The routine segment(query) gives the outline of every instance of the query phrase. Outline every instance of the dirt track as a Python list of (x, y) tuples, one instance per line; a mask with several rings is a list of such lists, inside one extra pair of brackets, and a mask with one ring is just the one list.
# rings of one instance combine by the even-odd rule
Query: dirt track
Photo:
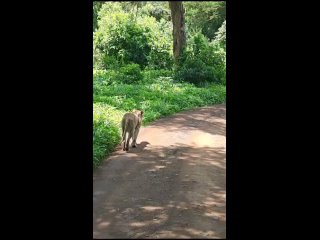
[(226, 238), (226, 164), (225, 153), (226, 149), (225, 126), (225, 105), (216, 105), (179, 113), (159, 120), (142, 129), (137, 139), (138, 147), (134, 149), (130, 148), (129, 152), (124, 152), (120, 149), (114, 153), (94, 172), (93, 180), (93, 237), (97, 239), (102, 238), (202, 238)]

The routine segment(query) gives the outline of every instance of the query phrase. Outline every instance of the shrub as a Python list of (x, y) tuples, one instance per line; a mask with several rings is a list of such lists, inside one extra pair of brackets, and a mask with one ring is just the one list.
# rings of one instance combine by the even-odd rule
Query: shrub
[(138, 82), (142, 80), (143, 78), (140, 67), (138, 64), (128, 64), (121, 67), (117, 70), (99, 70), (97, 69), (93, 71), (94, 92), (97, 92), (102, 85), (119, 84), (133, 84)]
[(204, 62), (199, 59), (197, 60), (189, 60), (185, 61), (183, 65), (177, 72), (175, 76), (175, 79), (179, 81), (184, 81), (192, 83), (198, 85), (204, 82), (214, 82), (216, 83), (220, 80), (215, 77), (214, 70), (215, 69), (211, 66), (207, 66)]
[(110, 154), (114, 149), (121, 139), (120, 134), (120, 120), (124, 112), (120, 111), (113, 107), (109, 105), (101, 103), (97, 103), (93, 105), (93, 167), (95, 168), (99, 165), (106, 155)]
[(94, 36), (97, 48), (101, 50), (105, 55), (113, 57), (121, 64), (125, 64), (131, 62), (136, 63), (143, 67), (147, 65), (147, 56), (151, 49), (148, 43), (148, 30), (143, 28), (135, 22), (133, 18), (130, 14), (122, 13), (116, 12), (118, 13), (110, 13), (110, 15), (106, 16), (99, 21), (99, 28)]
[(107, 77), (107, 71), (105, 70), (94, 69), (93, 72), (93, 81), (94, 85), (97, 84), (97, 85), (106, 84), (110, 81), (109, 80)]
[(143, 83), (146, 84), (150, 83), (154, 83), (158, 81), (160, 81), (165, 78), (169, 78), (172, 77), (172, 71), (163, 69), (159, 69), (161, 70), (145, 70), (143, 73)]
[(212, 40), (214, 37), (216, 32), (226, 18), (226, 5), (225, 1), (205, 1), (200, 4), (196, 1), (185, 1), (184, 5), (186, 9), (185, 19), (188, 26), (190, 30), (196, 29), (200, 29), (200, 30), (208, 39)]
[(220, 45), (215, 42), (210, 43), (206, 37), (201, 33), (197, 32), (188, 42), (188, 47), (182, 55), (180, 64), (177, 68), (175, 72), (175, 79), (179, 81), (185, 81), (199, 85), (201, 85), (206, 82), (225, 84), (226, 80), (226, 76), (225, 72), (226, 68), (226, 56), (225, 51)]
[(119, 74), (117, 75), (116, 82), (121, 83), (128, 84), (132, 84), (142, 80), (143, 76), (141, 72), (140, 66), (137, 64), (127, 64), (119, 69)]
[(215, 34), (215, 38), (214, 41), (218, 43), (225, 48), (226, 42), (226, 19), (222, 24), (221, 26)]
[(151, 69), (172, 69), (173, 64), (172, 41), (173, 41), (172, 36), (172, 26), (171, 22), (166, 21), (162, 18), (161, 21), (155, 25), (155, 29), (153, 29), (154, 34), (153, 35), (151, 42), (150, 41), (151, 50), (147, 58), (148, 60), (148, 68)]
[(114, 150), (115, 146), (119, 143), (120, 139), (119, 129), (118, 128), (115, 124), (108, 122), (98, 121), (94, 121), (93, 124), (93, 153), (94, 151), (93, 160), (93, 167), (96, 168), (107, 154), (109, 154)]
[[(144, 15), (136, 18), (134, 14), (125, 12), (115, 4), (115, 6), (110, 6), (106, 3), (99, 12), (98, 28), (94, 34), (94, 48), (97, 53), (95, 66), (103, 67), (106, 69), (110, 69), (118, 61), (118, 65), (122, 66), (129, 63), (138, 63), (143, 70), (148, 65), (152, 69), (169, 68), (172, 66), (172, 62), (171, 58), (172, 54), (172, 36), (171, 32), (172, 26), (164, 20), (157, 22), (154, 17)], [(106, 58), (99, 55), (111, 57), (111, 65), (110, 62), (110, 58)]]

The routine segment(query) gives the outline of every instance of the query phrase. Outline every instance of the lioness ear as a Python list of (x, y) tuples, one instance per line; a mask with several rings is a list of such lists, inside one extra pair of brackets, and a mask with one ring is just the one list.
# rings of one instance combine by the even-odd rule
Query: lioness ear
[(141, 109), (141, 115), (142, 117), (144, 113)]

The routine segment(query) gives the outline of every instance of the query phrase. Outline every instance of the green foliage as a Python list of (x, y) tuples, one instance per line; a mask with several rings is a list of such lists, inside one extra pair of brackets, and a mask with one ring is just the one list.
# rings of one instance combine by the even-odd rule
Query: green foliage
[(206, 1), (202, 2), (198, 1), (194, 2), (190, 1), (191, 2), (184, 2), (184, 6), (186, 9), (185, 17), (187, 26), (190, 31), (200, 29), (205, 36), (211, 40), (214, 39), (216, 32), (226, 18), (226, 1), (214, 2)]
[(172, 48), (171, 44), (172, 40), (170, 25), (166, 22), (164, 20), (157, 22), (155, 18), (147, 15), (136, 16), (131, 12), (125, 12), (119, 3), (105, 3), (99, 12), (98, 30), (94, 33), (94, 49), (99, 49), (94, 51), (96, 51), (95, 66), (101, 69), (108, 69), (108, 61), (111, 57), (113, 61), (109, 66), (116, 65), (115, 62), (119, 65), (124, 65), (130, 63), (134, 63), (139, 64), (143, 69), (147, 66), (154, 69), (165, 68), (170, 68), (172, 65)]
[(99, 49), (94, 46), (93, 53), (93, 65), (94, 69), (104, 70), (109, 69), (118, 69), (120, 66), (121, 65), (115, 56), (110, 56), (103, 53), (102, 50)]
[(114, 149), (120, 140), (119, 127), (120, 119), (123, 113), (123, 112), (116, 110), (114, 107), (99, 103), (94, 105), (93, 124), (93, 167), (95, 168), (99, 165), (106, 155), (110, 154)]
[(172, 56), (173, 46), (172, 26), (171, 22), (169, 22), (163, 19), (161, 19), (157, 24), (158, 29), (153, 31), (157, 32), (153, 38), (151, 46), (151, 51), (148, 57), (148, 68), (151, 69), (171, 69), (173, 65), (173, 54)]
[(118, 83), (132, 84), (142, 80), (142, 75), (140, 67), (138, 64), (129, 64), (120, 68), (119, 71), (117, 78), (115, 81)]
[(97, 34), (94, 35), (96, 43), (96, 47), (106, 55), (115, 58), (119, 63), (123, 64), (133, 62), (131, 63), (136, 63), (144, 67), (147, 65), (147, 57), (151, 49), (148, 43), (148, 39), (149, 29), (144, 29), (133, 20), (133, 17), (128, 14), (122, 13), (110, 13), (110, 15), (106, 16), (99, 21), (99, 29), (97, 30)]
[(133, 84), (138, 82), (142, 80), (143, 76), (139, 65), (137, 64), (128, 64), (123, 66), (116, 70), (95, 69), (94, 72), (93, 82), (98, 86), (104, 86), (112, 84), (118, 84), (122, 83), (127, 84)]
[(204, 82), (217, 82), (220, 80), (215, 77), (213, 67), (209, 66), (208, 66), (200, 59), (190, 60), (188, 58), (178, 70), (175, 75), (175, 79), (180, 81), (184, 81), (196, 84), (200, 84)]
[(172, 77), (172, 71), (163, 69), (159, 70), (145, 70), (143, 73), (143, 81), (139, 82), (142, 84), (149, 84), (166, 79), (169, 79), (169, 81)]
[(95, 1), (94, 3), (93, 1), (93, 31), (95, 31), (97, 27), (98, 13), (100, 9), (102, 6), (103, 2), (99, 2)]
[(147, 3), (148, 2), (140, 1), (129, 1), (125, 2), (122, 2), (121, 5), (122, 9), (126, 12), (135, 14), (137, 16), (139, 14), (141, 14), (141, 8), (145, 6)]
[(164, 20), (168, 22), (172, 21), (171, 20), (171, 14), (168, 2), (167, 1), (165, 2), (147, 2), (147, 3), (141, 10), (141, 14), (154, 17), (156, 20), (160, 22), (160, 21)]
[(94, 92), (93, 96), (94, 102), (94, 110), (93, 114), (94, 124), (94, 163), (94, 167), (98, 166), (104, 157), (112, 152), (116, 145), (119, 144), (121, 132), (120, 125), (121, 119), (124, 113), (133, 109), (141, 109), (145, 111), (144, 124), (147, 124), (163, 116), (165, 116), (187, 109), (203, 106), (221, 103), (225, 103), (226, 91), (225, 86), (213, 84), (209, 84), (204, 88), (196, 87), (192, 84), (186, 83), (175, 83), (172, 79), (172, 72), (167, 70), (150, 70), (143, 72), (144, 79), (136, 84), (113, 84), (111, 85), (105, 84), (108, 80), (109, 76), (106, 70), (94, 70)]
[(106, 156), (112, 152), (120, 141), (121, 132), (120, 127), (121, 118), (126, 111), (130, 111), (135, 108), (145, 110), (144, 125), (157, 119), (183, 110), (225, 102), (226, 93), (225, 82), (225, 67), (226, 63), (225, 44), (225, 2), (183, 2), (186, 8), (187, 46), (181, 60), (181, 64), (172, 71), (173, 66), (172, 47), (173, 49), (172, 26), (168, 2), (140, 2), (94, 2), (93, 69), (93, 164), (96, 168)]
[(214, 75), (217, 80), (218, 78), (218, 81), (217, 82), (225, 85), (226, 83), (226, 54), (225, 45), (222, 45), (222, 48), (220, 43), (216, 44), (213, 42), (211, 43), (213, 50), (214, 54), (213, 61), (212, 60), (213, 65)]
[(182, 56), (181, 63), (178, 67), (175, 72), (175, 79), (179, 81), (184, 81), (200, 85), (206, 82), (210, 82), (214, 83), (225, 84), (226, 80), (225, 70), (226, 68), (226, 54), (223, 48), (214, 42), (210, 43), (206, 37), (202, 33), (198, 32), (188, 40), (187, 46), (188, 46)]
[(106, 70), (94, 69), (93, 72), (93, 81), (94, 85), (98, 86), (103, 85), (108, 85), (109, 81), (110, 83), (108, 76), (107, 77), (107, 72)]
[(213, 40), (225, 48), (226, 44), (226, 21), (224, 21), (221, 26), (218, 30), (215, 35), (216, 35), (215, 39)]
[[(171, 77), (157, 76), (152, 83), (150, 78), (148, 84), (140, 83), (135, 85), (121, 84), (106, 86), (100, 86), (94, 85), (94, 89), (98, 87), (100, 91), (94, 91), (94, 102), (106, 104), (126, 111), (130, 111), (135, 108), (140, 108), (145, 110), (145, 124), (156, 119), (161, 116), (163, 116), (186, 109), (198, 106), (212, 105), (213, 104), (225, 102), (225, 87), (221, 85), (210, 84), (205, 88), (200, 88), (188, 83), (174, 83)], [(152, 75), (157, 75), (154, 71)], [(145, 75), (149, 76), (150, 72)]]

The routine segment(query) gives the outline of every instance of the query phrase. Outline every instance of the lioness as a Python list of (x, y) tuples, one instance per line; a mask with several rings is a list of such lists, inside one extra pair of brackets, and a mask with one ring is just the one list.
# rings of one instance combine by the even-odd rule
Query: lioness
[[(125, 113), (122, 119), (121, 125), (122, 129), (122, 137), (123, 151), (128, 151), (129, 149), (129, 142), (131, 138), (133, 138), (132, 145), (133, 148), (137, 147), (136, 146), (136, 141), (142, 122), (142, 120), (144, 112), (140, 110), (133, 110), (133, 111), (129, 113)], [(127, 134), (128, 132), (128, 136), (126, 139)]]

